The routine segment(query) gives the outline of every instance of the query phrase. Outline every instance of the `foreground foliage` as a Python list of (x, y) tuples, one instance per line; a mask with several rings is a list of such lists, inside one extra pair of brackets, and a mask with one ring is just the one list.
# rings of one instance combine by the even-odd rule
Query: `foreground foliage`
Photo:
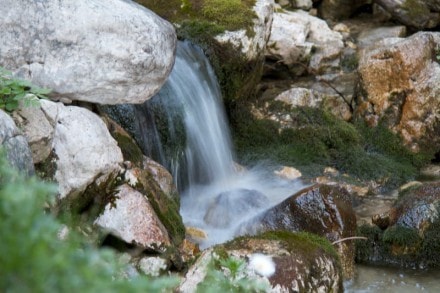
[(160, 278), (152, 280), (144, 278), (135, 278), (128, 281), (123, 276), (124, 269), (116, 260), (116, 256), (112, 251), (99, 249), (89, 245), (74, 232), (70, 232), (65, 240), (60, 240), (59, 234), (63, 227), (60, 223), (49, 214), (43, 212), (43, 207), (48, 202), (55, 191), (55, 187), (42, 182), (34, 178), (25, 178), (9, 168), (4, 158), (0, 155), (0, 233), (1, 237), (0, 246), (0, 291), (5, 292), (159, 292), (165, 289), (170, 289), (176, 285), (176, 280), (169, 278)]

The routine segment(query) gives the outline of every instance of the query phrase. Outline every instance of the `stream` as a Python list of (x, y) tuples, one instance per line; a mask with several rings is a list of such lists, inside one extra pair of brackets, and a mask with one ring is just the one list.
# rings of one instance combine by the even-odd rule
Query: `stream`
[[(261, 166), (250, 170), (246, 170), (234, 163), (234, 157), (228, 125), (221, 99), (220, 89), (213, 70), (203, 52), (197, 47), (187, 42), (179, 42), (177, 52), (175, 66), (167, 82), (158, 95), (143, 105), (136, 105), (135, 111), (137, 120), (149, 122), (140, 124), (140, 130), (144, 135), (144, 152), (170, 170), (174, 178), (181, 197), (181, 215), (186, 226), (196, 229), (204, 235), (197, 240), (202, 249), (234, 238), (240, 225), (256, 215), (275, 205), (306, 186), (299, 180), (286, 180), (274, 175), (273, 169)], [(345, 292), (440, 292), (440, 272), (406, 270), (376, 267), (358, 266), (356, 279), (345, 283)], [(378, 208), (373, 203), (372, 208)], [(183, 132), (186, 139), (182, 139)]]

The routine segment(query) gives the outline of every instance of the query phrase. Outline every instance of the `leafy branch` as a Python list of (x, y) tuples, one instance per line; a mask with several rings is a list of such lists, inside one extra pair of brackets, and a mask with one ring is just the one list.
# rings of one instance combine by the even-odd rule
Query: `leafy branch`
[(5, 110), (9, 112), (16, 110), (22, 101), (25, 107), (34, 106), (39, 106), (39, 98), (46, 99), (51, 90), (46, 88), (41, 88), (37, 86), (26, 80), (18, 79), (14, 78), (11, 72), (7, 70), (0, 66), (0, 109)]

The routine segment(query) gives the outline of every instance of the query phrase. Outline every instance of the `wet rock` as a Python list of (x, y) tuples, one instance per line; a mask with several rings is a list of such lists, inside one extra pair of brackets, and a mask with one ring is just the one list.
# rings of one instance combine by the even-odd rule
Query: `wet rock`
[(439, 267), (440, 255), (440, 182), (430, 182), (432, 183), (414, 184), (401, 191), (397, 200), (388, 212), (373, 216), (373, 223), (377, 226), (361, 226), (358, 234), (368, 237), (369, 241), (357, 244), (357, 258), (359, 262), (379, 264), (388, 264), (409, 267)]
[(52, 89), (52, 98), (67, 101), (75, 100), (106, 104), (131, 103), (140, 103), (148, 99), (158, 91), (167, 78), (174, 63), (174, 54), (176, 43), (176, 37), (173, 26), (147, 9), (140, 6), (131, 1), (111, 0), (87, 2), (76, 1), (67, 3), (54, 0), (42, 1), (22, 1), (8, 0), (1, 3), (0, 14), (4, 16), (0, 21), (0, 30), (2, 34), (0, 41), (0, 65), (12, 71), (16, 75), (29, 80), (38, 85)]
[(94, 222), (97, 226), (128, 243), (144, 249), (156, 251), (163, 251), (163, 249), (171, 244), (167, 231), (155, 213), (150, 201), (144, 195), (127, 185), (118, 186), (117, 192), (114, 196), (114, 201), (107, 204), (102, 214)]
[(338, 20), (349, 17), (361, 6), (371, 2), (370, 0), (362, 0), (358, 1), (346, 0), (323, 0), (319, 7), (318, 11), (320, 16), (321, 17), (327, 20)]
[(238, 189), (220, 193), (209, 206), (203, 220), (211, 226), (219, 228), (224, 228), (229, 226), (237, 220), (242, 219), (243, 215), (249, 212), (258, 210), (268, 206), (269, 200), (265, 195), (255, 190), (243, 189)]
[(421, 175), (427, 177), (427, 178), (431, 178), (440, 179), (440, 165), (430, 165), (423, 167), (420, 172), (421, 172)]
[[(240, 276), (253, 281), (262, 282), (269, 285), (267, 292), (342, 292), (342, 272), (335, 251), (328, 242), (314, 235), (303, 233), (271, 232), (252, 237), (241, 237), (203, 252), (201, 256), (189, 270), (179, 288), (179, 292), (195, 292), (197, 285), (204, 280), (210, 263), (219, 264), (219, 259), (231, 258), (245, 261), (245, 266)], [(253, 266), (254, 260), (261, 256), (269, 259), (257, 267)], [(265, 271), (269, 272), (267, 266), (274, 269), (274, 274), (264, 274)], [(216, 266), (221, 268), (221, 264)]]
[[(138, 191), (147, 197), (156, 214), (165, 227), (169, 234), (172, 243), (177, 246), (180, 245), (185, 236), (185, 228), (179, 212), (180, 207), (180, 203), (178, 199), (178, 194), (172, 185), (168, 186), (165, 182), (168, 182), (166, 178), (159, 177), (157, 172), (159, 170), (165, 174), (170, 174), (161, 165), (145, 157), (144, 160), (144, 164), (145, 168), (134, 167), (126, 170), (124, 175), (126, 182)], [(161, 188), (161, 183), (166, 185), (165, 189)], [(173, 190), (173, 193), (167, 193), (167, 190)], [(152, 170), (151, 166), (154, 166)]]
[(365, 50), (359, 62), (359, 70), (363, 88), (366, 93), (357, 105), (356, 112), (363, 117), (372, 126), (377, 125), (380, 120), (394, 131), (400, 133), (407, 145), (416, 152), (425, 145), (436, 150), (440, 148), (440, 117), (438, 113), (440, 109), (440, 103), (437, 97), (440, 93), (439, 80), (440, 66), (436, 59), (436, 51), (440, 43), (440, 33), (421, 32), (404, 39), (386, 39)]
[(405, 25), (413, 27), (418, 29), (433, 28), (438, 24), (440, 20), (440, 16), (438, 7), (438, 3), (434, 3), (434, 1), (414, 0), (401, 1), (399, 0), (377, 0), (376, 3), (382, 7), (389, 13), (391, 14), (394, 19)]
[(31, 150), (28, 143), (26, 138), (16, 125), (13, 119), (7, 114), (4, 111), (0, 110), (0, 147), (4, 150), (6, 157), (10, 165), (20, 171), (24, 174), (29, 175), (34, 175), (34, 167), (33, 163)]
[[(270, 209), (246, 223), (238, 229), (237, 234), (255, 234), (267, 231), (275, 230), (298, 231), (305, 231), (322, 236), (333, 242), (347, 237), (351, 237), (355, 235), (356, 223), (356, 218), (351, 203), (350, 196), (345, 189), (335, 186), (318, 184), (302, 190)], [(354, 268), (354, 246), (352, 242), (341, 242), (337, 248), (342, 260), (345, 276), (348, 277), (352, 276)]]

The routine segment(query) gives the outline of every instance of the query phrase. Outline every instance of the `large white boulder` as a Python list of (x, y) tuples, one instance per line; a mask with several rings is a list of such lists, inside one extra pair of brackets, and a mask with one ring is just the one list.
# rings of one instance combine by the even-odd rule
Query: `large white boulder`
[(131, 1), (117, 0), (101, 0), (85, 1), (67, 0), (63, 1), (53, 0), (40, 1), (26, 0), (2, 0), (0, 6), (0, 65), (12, 71), (16, 75), (29, 80), (36, 84), (53, 89), (54, 97), (64, 101), (77, 100), (103, 104), (142, 103), (156, 93), (164, 83), (173, 66), (176, 41), (175, 31), (172, 25), (145, 8)]
[(59, 199), (62, 200), (68, 198), (70, 202), (75, 199), (92, 183), (99, 184), (104, 182), (112, 176), (115, 177), (121, 169), (120, 165), (123, 161), (123, 156), (116, 142), (111, 136), (103, 121), (95, 114), (87, 109), (74, 106), (65, 106), (61, 103), (56, 103), (43, 100), (41, 103), (41, 108), (44, 115), (41, 119), (46, 119), (53, 127), (52, 149), (55, 157), (56, 171), (54, 177), (59, 187)]

